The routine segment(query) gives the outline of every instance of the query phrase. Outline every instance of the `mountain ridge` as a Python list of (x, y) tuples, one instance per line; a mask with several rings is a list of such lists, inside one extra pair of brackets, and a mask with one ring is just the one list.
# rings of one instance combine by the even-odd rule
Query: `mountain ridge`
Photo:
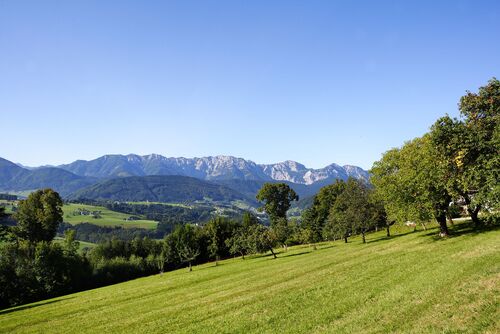
[(80, 176), (88, 176), (102, 178), (129, 176), (162, 175), (178, 175), (194, 177), (212, 181), (236, 179), (258, 181), (286, 181), (299, 184), (311, 185), (317, 182), (353, 177), (367, 181), (369, 177), (368, 172), (359, 167), (350, 165), (341, 166), (334, 163), (319, 169), (308, 168), (303, 164), (290, 160), (272, 164), (258, 164), (252, 161), (237, 157), (224, 155), (191, 158), (177, 157), (166, 157), (158, 154), (140, 155), (132, 154), (124, 155), (115, 154), (111, 155), (105, 155), (92, 160), (78, 160), (71, 163), (56, 166)]
[(217, 183), (240, 193), (247, 198), (253, 199), (257, 191), (265, 182), (284, 182), (290, 186), (303, 198), (314, 195), (321, 187), (332, 183), (336, 180), (351, 177), (368, 181), (369, 176), (368, 172), (359, 167), (349, 165), (341, 166), (334, 163), (319, 169), (308, 168), (303, 164), (290, 160), (273, 164), (258, 164), (252, 161), (237, 157), (221, 155), (198, 158), (173, 157), (169, 158), (156, 154), (151, 154), (142, 156), (133, 154), (124, 155), (115, 154), (102, 156), (93, 160), (77, 160), (69, 164), (57, 166), (28, 167), (0, 158), (0, 191), (28, 191), (49, 187), (55, 189), (64, 197), (69, 197), (80, 190), (111, 179), (136, 176), (142, 177), (158, 175), (163, 176), (184, 176)]

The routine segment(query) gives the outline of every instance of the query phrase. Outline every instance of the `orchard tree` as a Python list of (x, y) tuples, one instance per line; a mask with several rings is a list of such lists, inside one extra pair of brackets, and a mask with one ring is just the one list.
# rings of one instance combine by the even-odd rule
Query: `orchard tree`
[(178, 226), (171, 235), (175, 246), (175, 250), (179, 259), (181, 263), (185, 263), (188, 264), (189, 271), (192, 272), (192, 262), (196, 260), (200, 253), (200, 250), (197, 238), (196, 231), (194, 226), (187, 224)]
[(221, 255), (228, 253), (228, 249), (227, 245), (225, 241), (233, 236), (236, 226), (233, 222), (229, 220), (222, 217), (215, 217), (206, 224), (204, 229), (208, 237), (208, 249), (210, 257), (215, 258), (215, 265), (217, 265)]
[(236, 231), (228, 238), (225, 241), (226, 246), (229, 250), (230, 254), (234, 255), (238, 254), (242, 256), (242, 259), (245, 259), (245, 255), (253, 252), (255, 247), (252, 246), (252, 236), (256, 228), (260, 226), (257, 217), (248, 211), (247, 211), (243, 213), (241, 225), (237, 227)]
[(387, 237), (391, 236), (390, 232), (390, 228), (395, 222), (394, 220), (390, 221), (388, 219), (383, 200), (379, 197), (377, 192), (372, 189), (370, 189), (368, 196), (368, 203), (370, 207), (371, 213), (371, 221), (375, 227), (385, 228)]
[(342, 193), (345, 188), (345, 182), (342, 180), (336, 180), (336, 182), (330, 185), (321, 188), (317, 195), (315, 195), (312, 206), (305, 210), (302, 215), (302, 225), (307, 231), (308, 238), (307, 242), (314, 243), (322, 241), (324, 237), (322, 233), (327, 222), (328, 215), (338, 196)]
[(17, 222), (15, 233), (20, 239), (27, 240), (32, 245), (42, 241), (50, 241), (55, 237), (58, 226), (63, 221), (62, 200), (58, 193), (50, 189), (38, 190), (30, 194), (27, 199), (19, 202), (18, 209), (14, 216)]
[(448, 190), (446, 179), (446, 165), (439, 153), (433, 147), (430, 136), (428, 134), (408, 142), (400, 149), (393, 149), (384, 154), (381, 160), (376, 162), (371, 170), (371, 182), (375, 187), (377, 194), (384, 202), (389, 221), (394, 220), (404, 221), (412, 220), (424, 223), (433, 217), (439, 223), (441, 236), (447, 236), (449, 232), (447, 226), (447, 213), (452, 197)]
[(478, 93), (469, 92), (460, 99), (459, 108), (464, 123), (467, 130), (467, 142), (463, 158), (464, 165), (469, 166), (466, 173), (465, 181), (468, 188), (475, 192), (474, 198), (471, 200), (480, 203), (487, 203), (492, 210), (497, 209), (500, 203), (500, 81), (493, 77), (486, 86), (480, 87)]
[[(269, 235), (264, 237), (265, 240), (268, 236), (269, 240), (273, 239), (273, 243), (277, 242), (281, 243), (286, 251), (287, 247), (287, 243), (286, 240), (288, 239), (290, 230), (289, 229), (286, 214), (291, 205), (292, 200), (298, 201), (299, 199), (298, 195), (286, 183), (266, 183), (259, 191), (256, 197), (258, 201), (265, 202), (262, 209), (269, 215), (271, 222), (271, 226), (272, 230), (267, 232)], [(271, 246), (271, 253), (272, 251), (275, 258), (275, 256)]]
[(329, 220), (333, 226), (333, 230), (347, 242), (347, 237), (349, 233), (361, 233), (363, 243), (366, 243), (365, 235), (373, 224), (373, 214), (368, 196), (369, 190), (366, 184), (359, 180), (349, 178), (345, 185), (345, 189), (338, 195), (332, 208), (331, 208)]
[(497, 79), (491, 79), (485, 87), (480, 87), (478, 93), (467, 92), (460, 100), (459, 107), (461, 114), (461, 119), (452, 119), (448, 115), (437, 120), (432, 127), (430, 135), (434, 146), (443, 159), (446, 170), (445, 179), (449, 192), (456, 198), (462, 198), (467, 206), (467, 210), (476, 226), (480, 226), (479, 211), (485, 206), (494, 211), (500, 202), (500, 83)]
[(260, 202), (264, 202), (264, 206), (261, 208), (269, 215), (271, 222), (271, 226), (280, 218), (286, 218), (286, 214), (291, 205), (291, 201), (298, 201), (299, 199), (298, 195), (287, 184), (283, 183), (265, 183), (256, 196), (256, 199)]
[(250, 237), (251, 246), (253, 250), (253, 252), (258, 253), (264, 253), (270, 251), (274, 259), (278, 258), (277, 257), (273, 249), (277, 245), (277, 241), (275, 232), (271, 229), (261, 225), (258, 225), (252, 228), (252, 233)]

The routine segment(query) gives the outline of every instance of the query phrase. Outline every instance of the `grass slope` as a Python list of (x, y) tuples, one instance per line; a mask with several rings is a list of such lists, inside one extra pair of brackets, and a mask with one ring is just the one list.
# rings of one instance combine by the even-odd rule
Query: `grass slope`
[(0, 312), (0, 331), (10, 333), (291, 333), (498, 333), (500, 329), (500, 229), (479, 233), (463, 233), (463, 225), (459, 225), (454, 236), (445, 240), (435, 239), (436, 229), (412, 233), (403, 230), (393, 238), (387, 239), (380, 233), (369, 235), (369, 244), (363, 245), (356, 237), (348, 245), (341, 242), (323, 244), (315, 251), (306, 246), (292, 248), (275, 260), (267, 256), (222, 261), (220, 267), (209, 264), (196, 267), (191, 274), (185, 269), (45, 301)]
[[(157, 222), (150, 220), (142, 220), (126, 221), (126, 219), (132, 215), (112, 211), (104, 207), (89, 205), (70, 203), (72, 204), (64, 204), (63, 209), (64, 214), (63, 219), (64, 221), (73, 225), (85, 222), (100, 226), (119, 226), (127, 228), (135, 227), (136, 228), (155, 229), (157, 225)], [(90, 216), (84, 215), (74, 215), (74, 212), (79, 209), (84, 209), (90, 211), (101, 211), (101, 218), (96, 219)]]

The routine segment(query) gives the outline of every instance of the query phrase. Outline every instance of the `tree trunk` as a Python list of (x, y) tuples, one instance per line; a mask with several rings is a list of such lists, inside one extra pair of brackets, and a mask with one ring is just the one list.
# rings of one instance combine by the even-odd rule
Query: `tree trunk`
[(451, 216), (447, 216), (447, 220), (450, 225), (453, 226), (454, 226), (454, 224), (453, 220)]
[[(427, 230), (426, 226), (424, 222), (421, 223), (421, 224), (425, 232), (426, 230), (427, 232)], [(416, 224), (415, 226), (415, 231), (416, 229)]]
[(189, 268), (189, 272), (192, 272), (192, 266), (190, 261), (188, 264)]
[(344, 239), (345, 243), (348, 243), (347, 236), (344, 236)]
[(470, 216), (475, 226), (477, 227), (481, 226), (481, 222), (479, 218), (478, 219), (478, 214), (480, 210), (480, 206), (479, 205), (472, 209), (468, 209), (470, 214)]
[(470, 197), (466, 194), (462, 194), (462, 196), (467, 206), (467, 210), (470, 215), (471, 219), (476, 227), (480, 227), (481, 223), (478, 217), (478, 214), (481, 208), (481, 205), (474, 206), (472, 205)]
[(449, 235), (449, 231), (447, 225), (447, 221), (446, 216), (445, 214), (441, 214), (435, 218), (439, 224), (440, 228), (440, 234), (438, 234), (442, 237), (445, 237)]
[(362, 241), (364, 245), (366, 243), (365, 232), (363, 229), (362, 234)]
[(245, 255), (246, 254), (242, 253), (242, 259), (245, 260)]
[(386, 236), (388, 237), (392, 236), (390, 234), (390, 226), (388, 225), (386, 225)]
[(316, 244), (313, 244), (312, 246), (313, 250), (317, 250), (317, 248)]
[(270, 250), (275, 260), (277, 257), (272, 248), (271, 246), (270, 249)]

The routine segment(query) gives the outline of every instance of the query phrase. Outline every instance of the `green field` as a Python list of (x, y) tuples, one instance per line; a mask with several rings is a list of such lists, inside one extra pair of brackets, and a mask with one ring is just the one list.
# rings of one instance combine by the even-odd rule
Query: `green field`
[(5, 212), (9, 214), (10, 214), (14, 213), (12, 209), (13, 205), (18, 201), (1, 200), (0, 201), (0, 205), (4, 206), (5, 208)]
[(176, 203), (158, 202), (143, 201), (139, 201), (137, 202), (126, 202), (129, 204), (148, 205), (161, 205), (170, 206), (187, 208), (188, 209), (193, 208), (193, 206), (188, 205), (180, 203)]
[(463, 224), (457, 226), (453, 237), (443, 240), (435, 237), (436, 229), (411, 233), (405, 228), (392, 238), (384, 238), (381, 232), (369, 235), (368, 244), (364, 245), (355, 237), (348, 245), (341, 242), (321, 244), (316, 251), (307, 246), (294, 247), (274, 260), (269, 256), (256, 256), (243, 260), (239, 258), (223, 261), (216, 267), (212, 264), (197, 266), (191, 274), (185, 269), (135, 280), (116, 285), (70, 295), (12, 309), (0, 311), (0, 332), (9, 333), (292, 333), (500, 333), (500, 229), (476, 233), (460, 230)]
[[(72, 203), (70, 204), (64, 204), (63, 209), (64, 213), (63, 218), (64, 221), (73, 225), (85, 222), (101, 226), (119, 226), (127, 228), (133, 227), (137, 228), (154, 229), (157, 227), (157, 222), (150, 220), (142, 220), (127, 221), (126, 219), (132, 215), (112, 211), (104, 207)], [(80, 209), (91, 211), (101, 211), (100, 216), (102, 217), (97, 219), (90, 216), (77, 214), (73, 214)]]

